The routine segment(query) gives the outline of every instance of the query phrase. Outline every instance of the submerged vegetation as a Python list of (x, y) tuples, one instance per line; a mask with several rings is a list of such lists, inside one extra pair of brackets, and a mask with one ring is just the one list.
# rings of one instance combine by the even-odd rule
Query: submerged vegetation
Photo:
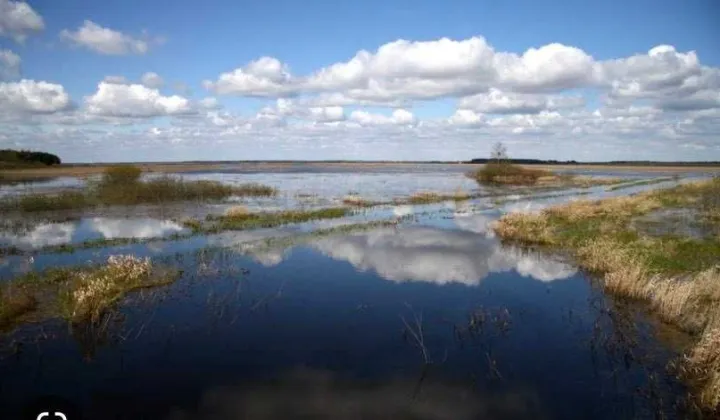
[(107, 168), (99, 181), (91, 182), (81, 191), (65, 191), (53, 194), (32, 194), (9, 197), (0, 202), (0, 209), (8, 211), (13, 210), (24, 212), (72, 210), (102, 206), (119, 205), (160, 204), (170, 202), (219, 200), (233, 196), (273, 196), (278, 192), (271, 187), (255, 183), (244, 184), (233, 186), (214, 181), (187, 181), (180, 178), (166, 175), (155, 179), (141, 180), (141, 169), (131, 165), (120, 165)]
[(547, 209), (535, 214), (514, 213), (505, 216), (494, 225), (495, 231), (504, 239), (531, 245), (545, 246), (572, 252), (582, 266), (602, 275), (602, 283), (605, 289), (619, 296), (647, 301), (664, 320), (698, 335), (698, 340), (685, 359), (683, 374), (689, 381), (698, 385), (699, 393), (698, 398), (702, 405), (713, 410), (720, 410), (720, 345), (717, 345), (720, 331), (720, 235), (703, 238), (696, 238), (679, 235), (648, 235), (633, 228), (633, 220), (640, 216), (666, 209), (682, 209), (709, 228), (717, 230), (720, 220), (720, 177), (713, 179), (631, 196), (597, 201), (579, 201)]
[(131, 255), (115, 255), (109, 257), (105, 264), (63, 268), (53, 268), (37, 273), (33, 272), (3, 283), (0, 289), (0, 328), (5, 328), (19, 321), (63, 317), (73, 322), (96, 321), (100, 315), (132, 290), (169, 284), (178, 277), (179, 272), (155, 267), (148, 258), (141, 259)]

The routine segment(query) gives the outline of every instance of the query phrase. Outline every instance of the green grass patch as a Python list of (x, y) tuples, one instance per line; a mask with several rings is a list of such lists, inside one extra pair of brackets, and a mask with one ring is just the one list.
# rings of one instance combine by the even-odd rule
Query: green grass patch
[(338, 218), (347, 216), (352, 214), (352, 210), (344, 207), (336, 207), (313, 210), (291, 210), (276, 212), (262, 212), (216, 216), (209, 216), (208, 221), (214, 222), (207, 230), (211, 231), (234, 230), (239, 230), (274, 227), (286, 224), (299, 223), (313, 220)]
[(91, 206), (85, 193), (74, 191), (65, 191), (55, 194), (31, 194), (5, 199), (0, 206), (3, 210), (15, 209), (24, 212), (36, 212), (48, 210), (71, 210), (82, 209)]

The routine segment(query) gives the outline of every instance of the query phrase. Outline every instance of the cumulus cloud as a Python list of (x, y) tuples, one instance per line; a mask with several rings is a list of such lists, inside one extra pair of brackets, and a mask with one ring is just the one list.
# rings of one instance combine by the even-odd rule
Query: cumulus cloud
[(200, 100), (199, 104), (202, 108), (211, 110), (220, 108), (221, 106), (217, 98), (213, 97), (207, 97)]
[(152, 89), (139, 84), (117, 84), (100, 82), (94, 95), (85, 98), (87, 110), (90, 114), (105, 116), (122, 117), (154, 117), (158, 116), (186, 114), (193, 111), (190, 101), (186, 98), (176, 95), (164, 96), (156, 89)]
[(26, 2), (6, 0), (0, 0), (0, 36), (12, 37), (15, 41), (23, 43), (29, 33), (40, 31), (44, 29), (44, 22), (41, 16), (34, 11)]
[[(426, 41), (396, 40), (372, 49), (349, 53), (348, 58), (300, 75), (292, 73), (288, 64), (273, 57), (262, 57), (202, 83), (212, 94), (195, 102), (185, 94), (166, 95), (158, 92), (159, 81), (130, 81), (121, 76), (108, 77), (86, 98), (85, 106), (73, 111), (62, 86), (32, 81), (3, 84), (1, 107), (15, 112), (0, 113), (0, 144), (12, 147), (32, 147), (42, 141), (67, 148), (67, 157), (86, 160), (94, 153), (104, 153), (95, 138), (112, 139), (117, 145), (111, 158), (119, 160), (122, 149), (134, 160), (140, 148), (148, 159), (217, 159), (210, 145), (226, 147), (229, 159), (400, 159), (457, 160), (486, 156), (493, 142), (504, 141), (513, 157), (589, 160), (641, 159), (715, 159), (720, 153), (717, 135), (720, 131), (720, 69), (701, 64), (698, 54), (663, 45), (630, 56), (601, 61), (573, 46), (559, 44), (537, 45), (522, 51), (498, 51), (480, 36), (456, 40), (446, 38)], [(222, 95), (256, 97), (257, 108), (238, 111), (218, 106)], [(129, 118), (167, 117), (167, 124), (128, 126)], [(47, 86), (56, 86), (54, 101), (35, 93), (51, 91)]]
[(285, 69), (273, 79), (252, 74), (247, 67), (255, 66), (257, 62), (252, 62), (246, 67), (221, 75), (217, 83), (208, 82), (207, 87), (222, 93), (256, 96), (273, 96), (303, 93), (334, 92), (341, 94), (336, 99), (347, 101), (385, 103), (402, 99), (433, 99), (446, 96), (464, 96), (482, 92), (493, 86), (500, 86), (509, 90), (534, 92), (539, 91), (555, 91), (577, 87), (590, 82), (593, 77), (594, 59), (580, 49), (555, 43), (537, 49), (531, 48), (522, 55), (506, 52), (497, 52), (481, 36), (463, 40), (441, 39), (433, 41), (416, 41), (399, 40), (382, 45), (375, 52), (359, 51), (352, 59), (325, 67), (306, 77), (293, 76), (278, 60), (264, 56), (259, 62), (273, 63), (273, 69)]
[(330, 107), (315, 107), (309, 108), (309, 113), (313, 120), (320, 122), (332, 122), (341, 121), (345, 119), (344, 111), (342, 107), (338, 106), (334, 106)]
[(546, 110), (564, 109), (581, 107), (585, 104), (582, 97), (575, 96), (523, 94), (515, 93), (508, 93), (496, 88), (491, 88), (489, 92), (461, 98), (458, 103), (458, 109), (471, 110), (482, 113), (511, 114), (536, 114)]
[[(347, 61), (337, 62), (304, 76), (292, 74), (287, 65), (272, 57), (263, 57), (231, 72), (222, 74), (215, 82), (205, 81), (204, 86), (218, 94), (260, 97), (310, 96), (316, 107), (363, 105), (378, 105), (407, 108), (412, 101), (454, 97), (461, 97), (457, 109), (479, 113), (522, 114), (582, 107), (586, 102), (583, 97), (559, 93), (577, 89), (597, 89), (606, 93), (607, 105), (626, 107), (638, 100), (651, 99), (656, 107), (667, 109), (703, 109), (716, 106), (715, 96), (720, 90), (718, 69), (701, 66), (695, 52), (679, 52), (672, 46), (662, 45), (652, 48), (646, 53), (623, 58), (599, 61), (579, 48), (556, 43), (530, 48), (523, 53), (497, 51), (481, 36), (462, 40), (442, 39), (430, 41), (398, 40), (381, 45), (375, 52), (361, 50)], [(454, 119), (458, 121), (472, 115), (465, 112)], [(464, 122), (476, 123), (475, 117)]]
[(360, 110), (353, 111), (350, 116), (350, 120), (364, 126), (393, 124), (398, 125), (411, 125), (415, 123), (415, 118), (412, 113), (404, 109), (397, 109), (392, 112), (391, 116), (387, 116), (380, 114), (374, 114), (366, 111)]
[(204, 87), (219, 94), (233, 94), (247, 96), (265, 97), (286, 96), (294, 93), (294, 80), (285, 64), (274, 58), (268, 57), (262, 57), (241, 68), (236, 69), (231, 72), (221, 74), (217, 81), (213, 82), (208, 80), (202, 82)]
[(494, 58), (495, 68), (498, 72), (498, 84), (517, 91), (557, 91), (582, 86), (590, 82), (593, 74), (594, 62), (593, 58), (580, 49), (557, 43), (553, 43), (539, 48), (530, 48), (521, 56), (511, 53), (499, 53)]
[(9, 50), (0, 50), (0, 80), (4, 80), (16, 78), (20, 75), (20, 68), (21, 60), (19, 56), (13, 52)]
[(163, 78), (154, 72), (146, 72), (141, 76), (141, 80), (142, 84), (149, 88), (159, 88), (163, 86), (164, 82)]
[(0, 111), (11, 113), (51, 113), (67, 109), (71, 106), (70, 97), (65, 91), (62, 85), (41, 81), (37, 81), (24, 79), (17, 82), (10, 82), (0, 83)]
[(85, 20), (82, 26), (74, 31), (66, 30), (61, 30), (60, 37), (78, 46), (80, 46), (101, 54), (110, 55), (145, 54), (149, 49), (149, 45), (147, 41), (137, 38), (109, 28), (103, 27), (89, 20)]

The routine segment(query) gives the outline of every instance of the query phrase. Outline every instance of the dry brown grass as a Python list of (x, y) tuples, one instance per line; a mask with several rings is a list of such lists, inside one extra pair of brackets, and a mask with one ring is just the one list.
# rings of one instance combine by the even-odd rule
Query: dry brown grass
[(494, 224), (495, 231), (502, 238), (519, 242), (565, 249), (574, 253), (579, 265), (602, 275), (602, 285), (608, 291), (618, 296), (646, 301), (662, 319), (698, 336), (698, 340), (687, 355), (684, 365), (687, 379), (699, 387), (698, 397), (703, 406), (712, 411), (720, 410), (720, 259), (719, 244), (712, 241), (696, 241), (680, 238), (647, 237), (630, 230), (628, 226), (634, 217), (665, 207), (696, 205), (700, 209), (699, 216), (717, 211), (715, 207), (707, 205), (708, 196), (712, 196), (720, 185), (720, 181), (716, 179), (686, 185), (672, 189), (655, 191), (634, 196), (595, 201), (579, 201), (547, 209), (535, 214), (514, 213), (505, 216)]
[(343, 204), (351, 206), (360, 207), (370, 207), (376, 204), (369, 200), (363, 198), (357, 195), (352, 194), (350, 195), (346, 195), (342, 200)]
[(720, 350), (720, 322), (716, 321), (714, 325), (708, 327), (702, 335), (700, 340), (693, 348), (685, 358), (686, 375), (692, 380), (698, 381), (704, 384), (697, 397), (700, 402), (703, 406), (714, 407), (720, 406)]
[(106, 264), (89, 265), (48, 269), (41, 272), (31, 272), (0, 284), (0, 328), (12, 326), (22, 322), (35, 321), (59, 317), (63, 317), (73, 322), (96, 321), (111, 306), (132, 290), (165, 285), (177, 279), (179, 272), (163, 267), (154, 267), (148, 258), (136, 258), (131, 255), (115, 255), (109, 257)]
[(37, 301), (34, 296), (21, 288), (7, 287), (3, 290), (0, 290), (0, 329), (10, 324), (16, 319), (34, 310), (37, 305)]
[(443, 199), (440, 193), (432, 192), (418, 192), (411, 195), (407, 200), (410, 204), (417, 204), (432, 203), (440, 201)]
[(240, 205), (236, 205), (227, 209), (224, 213), (225, 216), (232, 217), (241, 217), (246, 215), (250, 213), (248, 208), (245, 206)]

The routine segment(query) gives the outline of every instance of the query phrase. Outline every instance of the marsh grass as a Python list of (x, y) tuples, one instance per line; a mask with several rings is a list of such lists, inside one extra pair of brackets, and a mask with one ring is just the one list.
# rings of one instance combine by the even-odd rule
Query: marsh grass
[(160, 267), (154, 267), (149, 259), (138, 258), (131, 255), (115, 255), (109, 257), (106, 264), (81, 266), (66, 268), (53, 268), (40, 272), (33, 272), (5, 282), (0, 289), (0, 327), (6, 327), (24, 319), (34, 316), (41, 319), (63, 317), (72, 322), (97, 321), (104, 312), (130, 292), (140, 288), (154, 287), (169, 284), (177, 279), (179, 272)]
[(469, 177), (477, 181), (480, 185), (493, 186), (556, 187), (573, 188), (588, 188), (593, 186), (621, 184), (624, 181), (620, 178), (608, 178), (577, 175), (566, 173), (555, 173), (544, 169), (528, 168), (502, 161), (500, 162), (490, 162), (475, 172), (469, 174)]
[(662, 177), (660, 178), (647, 179), (629, 182), (623, 182), (610, 186), (605, 190), (610, 191), (620, 190), (622, 189), (640, 186), (644, 186), (656, 184), (676, 180), (674, 181), (678, 180), (672, 177)]
[(396, 201), (395, 204), (426, 204), (450, 201), (465, 201), (477, 197), (458, 188), (453, 194), (446, 194), (434, 192), (418, 192), (413, 194), (406, 199)]
[(37, 305), (37, 299), (21, 287), (6, 287), (0, 290), (0, 330), (8, 326), (16, 319), (36, 309)]
[(50, 210), (74, 210), (89, 207), (90, 203), (86, 194), (76, 191), (65, 191), (55, 194), (33, 194), (23, 195), (6, 199), (0, 204), (0, 208), (5, 209), (15, 209), (24, 212), (36, 212)]
[(489, 162), (473, 174), (473, 178), (480, 184), (526, 185), (533, 185), (537, 183), (540, 178), (544, 177), (553, 176), (553, 173), (545, 170), (537, 169), (528, 169), (521, 166), (505, 162)]
[(717, 212), (717, 198), (720, 191), (720, 178), (636, 195), (597, 201), (578, 201), (532, 214), (515, 213), (504, 216), (493, 227), (501, 238), (529, 245), (547, 246), (571, 251), (583, 267), (602, 275), (602, 283), (606, 290), (625, 298), (647, 301), (655, 312), (664, 320), (699, 336), (698, 340), (687, 356), (685, 366), (686, 378), (698, 384), (700, 401), (707, 408), (714, 411), (720, 410), (720, 347), (717, 336), (720, 326), (720, 242), (716, 239), (696, 239), (673, 235), (656, 237), (643, 235), (630, 227), (634, 218), (662, 208), (679, 207), (693, 209), (699, 218)]
[(343, 217), (351, 214), (353, 210), (343, 207), (335, 207), (312, 210), (289, 210), (277, 212), (260, 212), (239, 214), (218, 216), (209, 216), (207, 221), (214, 222), (212, 226), (208, 228), (208, 231), (237, 230), (274, 227), (286, 224), (297, 223), (321, 219), (330, 219)]
[(349, 206), (358, 207), (371, 207), (376, 206), (382, 204), (382, 203), (377, 202), (365, 199), (357, 195), (348, 195), (342, 198), (342, 203)]
[(186, 181), (181, 178), (166, 175), (158, 178), (144, 181), (140, 179), (142, 172), (140, 168), (129, 165), (121, 165), (107, 168), (99, 180), (88, 184), (83, 191), (65, 191), (54, 194), (29, 194), (0, 200), (0, 209), (27, 212), (74, 210), (100, 206), (121, 205), (156, 204), (187, 201), (213, 201), (220, 200), (233, 196), (245, 197), (250, 196), (274, 196), (277, 192), (274, 188), (256, 183), (249, 183), (237, 185), (229, 185), (214, 181), (199, 180), (195, 181)]

